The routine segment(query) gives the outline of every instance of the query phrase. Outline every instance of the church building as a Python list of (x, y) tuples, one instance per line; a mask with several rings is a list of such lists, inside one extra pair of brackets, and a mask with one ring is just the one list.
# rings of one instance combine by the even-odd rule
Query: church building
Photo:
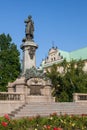
[(78, 60), (76, 61), (80, 60), (80, 59), (85, 61), (85, 65), (84, 70), (87, 71), (87, 47), (86, 47), (76, 50), (69, 52), (61, 50), (56, 47), (52, 47), (50, 50), (49, 48), (48, 55), (44, 60), (42, 60), (41, 66), (40, 64), (40, 69), (43, 69), (44, 71), (45, 72), (47, 68), (50, 68), (53, 64), (57, 64), (61, 62), (62, 62), (65, 58), (67, 62), (69, 62), (73, 60)]

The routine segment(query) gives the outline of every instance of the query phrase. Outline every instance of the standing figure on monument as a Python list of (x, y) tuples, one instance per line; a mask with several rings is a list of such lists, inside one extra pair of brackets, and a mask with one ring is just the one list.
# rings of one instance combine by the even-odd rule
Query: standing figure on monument
[(33, 32), (34, 34), (34, 22), (32, 20), (32, 16), (28, 16), (28, 20), (27, 18), (24, 22), (26, 23), (25, 33), (26, 37), (26, 40), (32, 40), (34, 37)]

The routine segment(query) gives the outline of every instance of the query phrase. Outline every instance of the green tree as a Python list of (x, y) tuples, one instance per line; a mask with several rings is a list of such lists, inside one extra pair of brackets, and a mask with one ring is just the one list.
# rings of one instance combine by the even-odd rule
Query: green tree
[(7, 89), (7, 87), (6, 87), (9, 81), (10, 82), (11, 82), (15, 80), (18, 76), (20, 72), (20, 60), (19, 56), (20, 54), (18, 50), (17, 51), (17, 47), (13, 42), (12, 44), (12, 40), (9, 34), (5, 35), (6, 34), (1, 34), (0, 37), (0, 91), (6, 91)]
[(65, 75), (63, 77), (63, 85), (65, 85), (65, 88), (64, 86), (66, 93), (67, 93), (69, 97), (69, 101), (72, 101), (73, 99), (73, 93), (77, 92), (78, 93), (86, 93), (87, 91), (87, 72), (84, 72), (83, 70), (84, 64), (85, 66), (84, 61), (81, 60), (77, 61), (73, 60), (69, 63), (65, 63), (67, 64)]
[[(65, 60), (59, 64), (54, 65), (52, 66), (50, 71), (47, 71), (47, 75), (51, 80), (53, 85), (54, 91), (54, 96), (56, 96), (56, 99), (59, 101), (72, 101), (73, 99), (73, 93), (77, 92), (77, 93), (81, 92), (79, 93), (83, 93), (87, 92), (87, 72), (84, 72), (83, 69), (84, 65), (84, 61), (81, 60), (77, 61), (73, 60), (70, 62), (68, 62)], [(62, 73), (57, 72), (58, 70), (58, 68), (63, 68), (62, 71)], [(54, 67), (55, 66), (57, 67)], [(56, 71), (53, 71), (54, 70)]]
[(58, 66), (56, 64), (52, 64), (54, 65), (50, 68), (50, 72), (48, 69), (46, 75), (46, 76), (50, 78), (52, 82), (52, 87), (53, 91), (52, 95), (56, 97), (56, 101), (59, 93), (60, 88), (61, 90), (61, 86), (62, 80), (61, 75), (57, 69)]

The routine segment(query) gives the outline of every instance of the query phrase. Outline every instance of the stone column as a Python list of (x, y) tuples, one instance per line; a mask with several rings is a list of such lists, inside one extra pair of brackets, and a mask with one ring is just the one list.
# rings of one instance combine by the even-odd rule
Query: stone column
[(27, 41), (23, 42), (23, 44), (21, 46), (22, 51), (23, 49), (23, 61), (22, 65), (23, 63), (22, 69), (22, 73), (25, 74), (27, 68), (28, 69), (29, 69), (33, 67), (36, 67), (36, 57), (35, 53), (37, 48), (38, 48), (38, 45), (32, 41)]

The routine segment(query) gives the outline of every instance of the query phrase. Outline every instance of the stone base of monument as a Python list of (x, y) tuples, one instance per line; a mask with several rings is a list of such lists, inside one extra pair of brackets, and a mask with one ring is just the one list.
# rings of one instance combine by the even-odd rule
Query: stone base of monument
[(52, 94), (52, 85), (50, 81), (49, 80), (45, 80), (41, 78), (31, 78), (27, 80), (26, 81), (25, 77), (21, 77), (17, 79), (12, 83), (9, 83), (8, 86), (8, 92), (12, 92), (13, 93), (14, 91), (15, 95), (17, 93), (24, 94), (25, 99), (24, 97), (24, 99), (26, 103), (33, 102), (55, 102), (55, 97), (52, 97), (51, 92)]
[(41, 96), (37, 95), (39, 96), (29, 95), (31, 96), (27, 96), (26, 99), (26, 103), (37, 102), (37, 103), (40, 102), (55, 102), (55, 98), (50, 96), (51, 97), (47, 96)]

